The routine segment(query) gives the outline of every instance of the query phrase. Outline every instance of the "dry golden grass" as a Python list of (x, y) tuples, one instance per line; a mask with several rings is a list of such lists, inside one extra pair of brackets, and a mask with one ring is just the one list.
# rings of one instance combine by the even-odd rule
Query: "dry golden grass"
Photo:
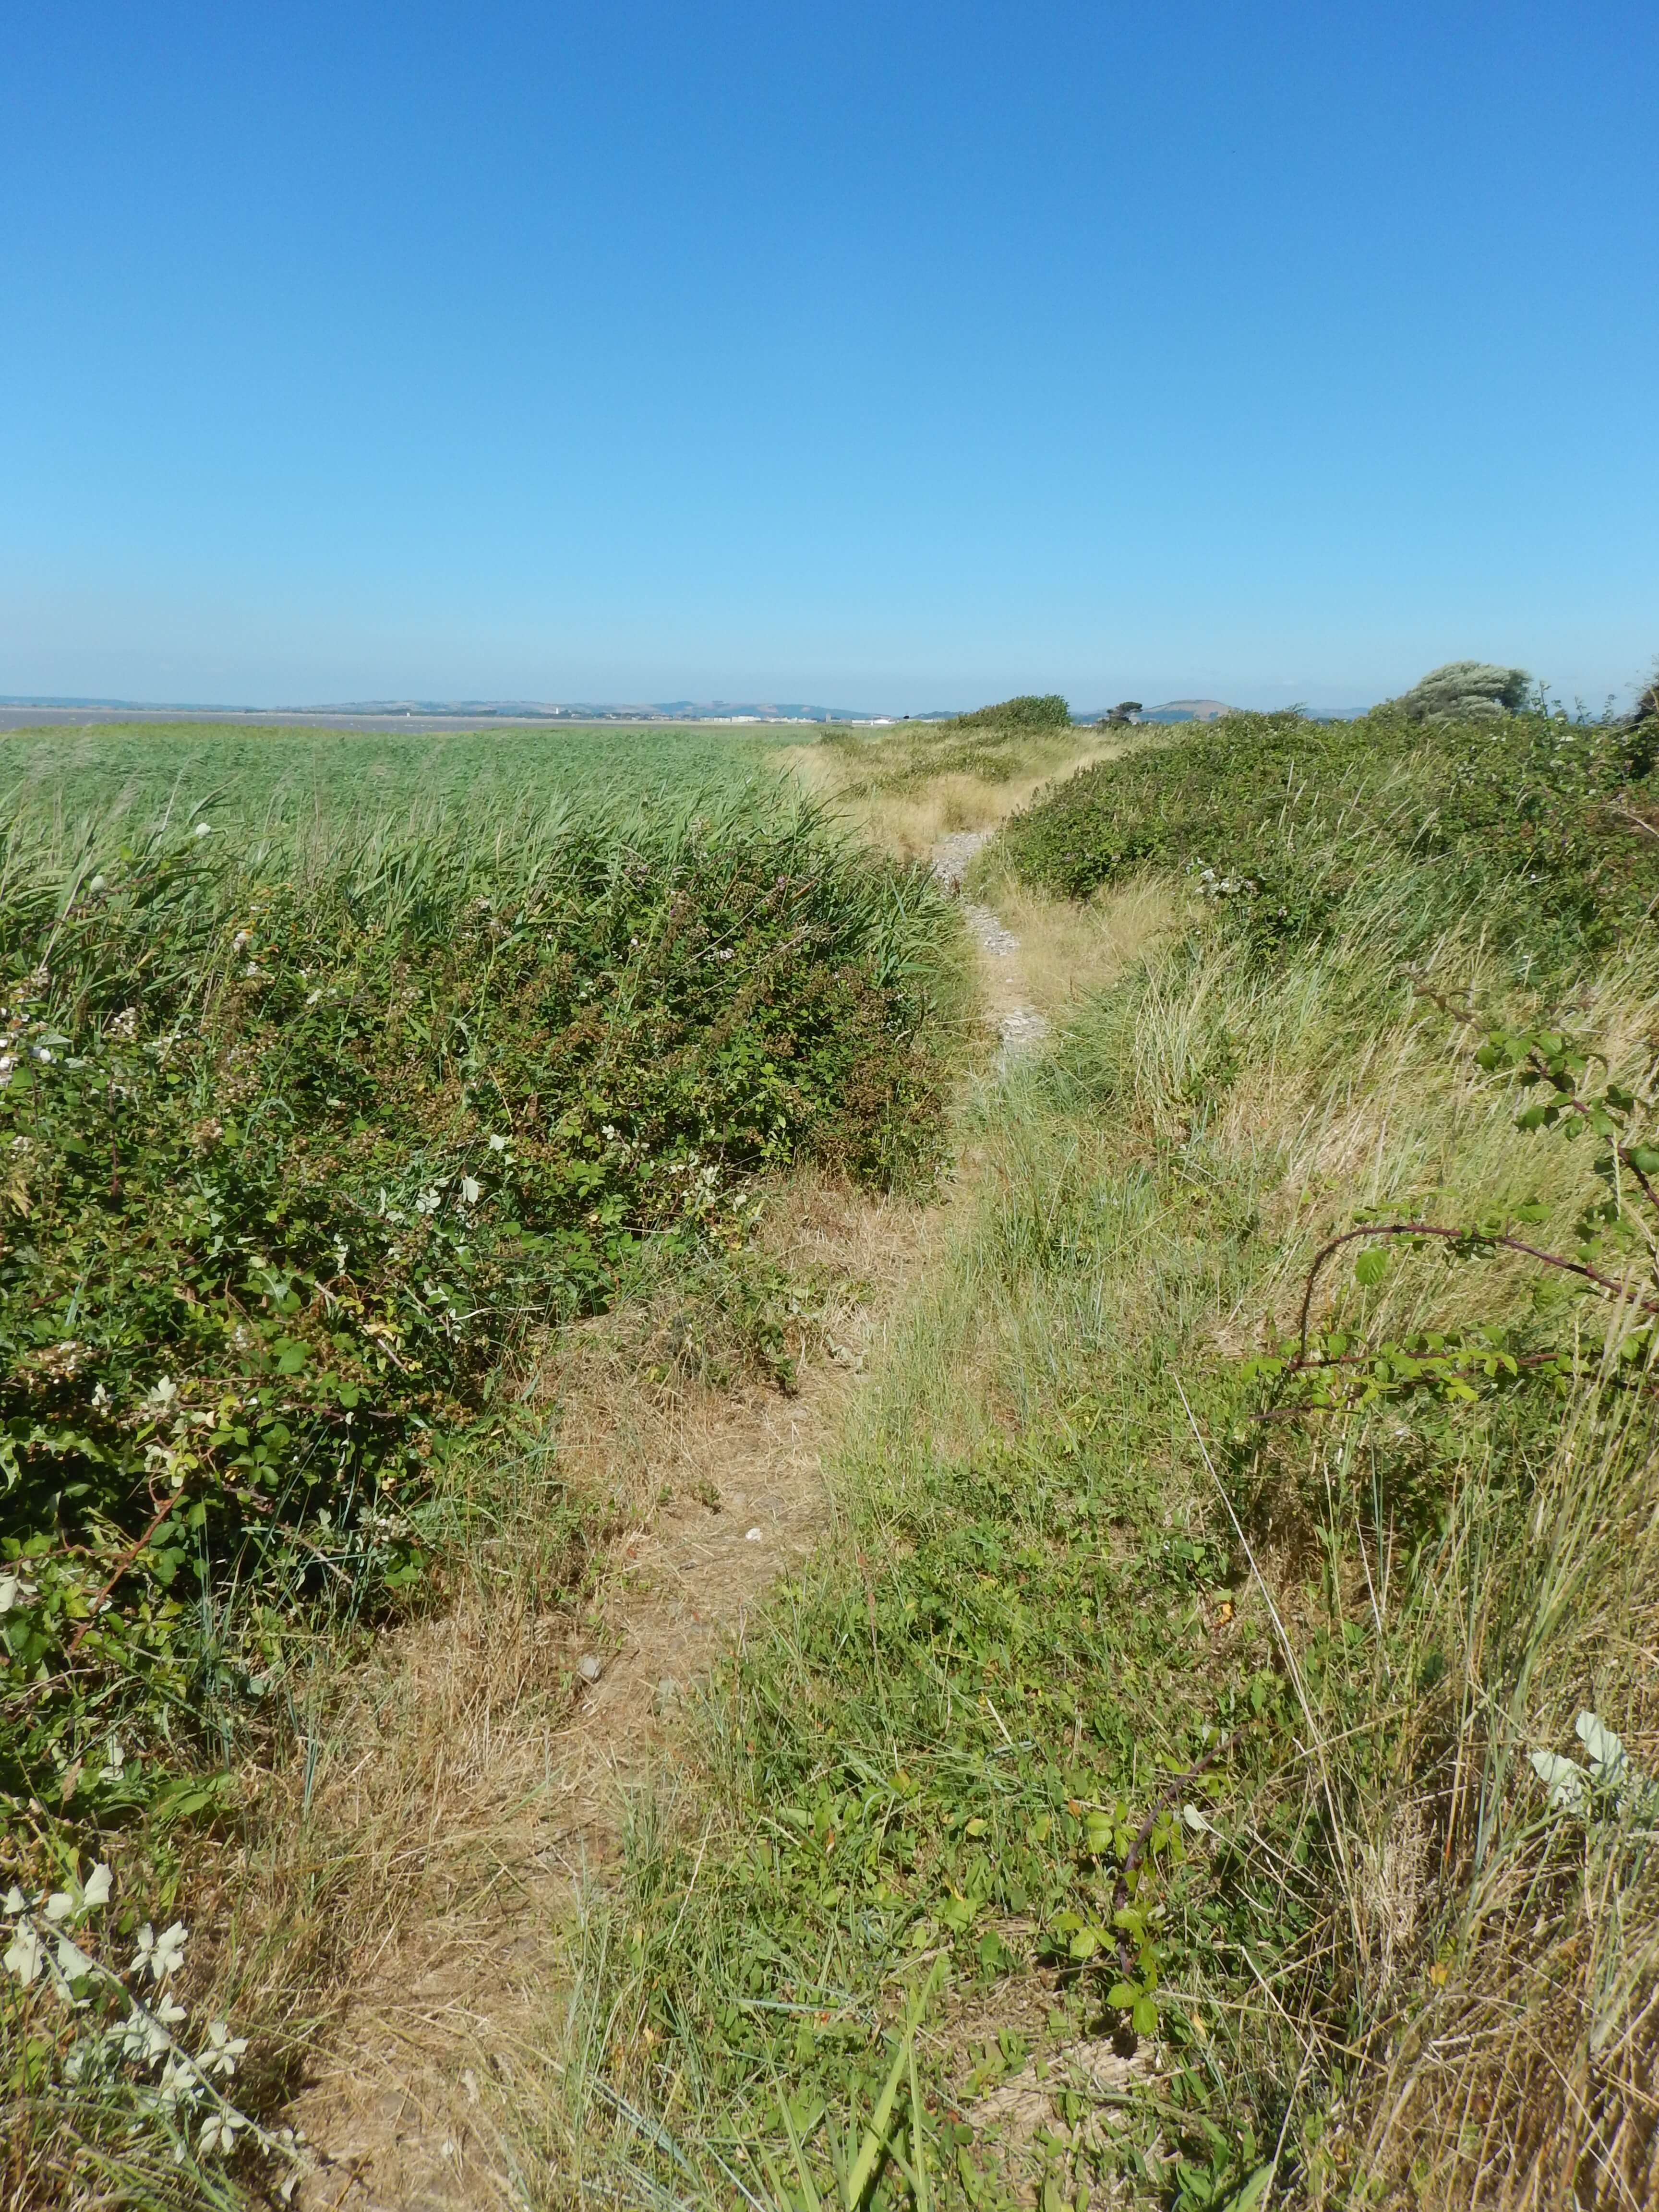
[(1026, 887), (997, 866), (994, 848), (970, 869), (968, 887), (971, 896), (990, 907), (1018, 943), (1018, 960), (1023, 989), (1030, 1005), (1052, 1019), (1064, 1019), (1144, 957), (1179, 924), (1183, 914), (1181, 893), (1167, 878), (1155, 878), (1107, 891), (1082, 904), (1054, 898)]
[[(771, 756), (780, 769), (796, 776), (811, 795), (825, 802), (836, 816), (873, 843), (904, 860), (926, 860), (942, 836), (963, 831), (994, 829), (1025, 805), (1041, 786), (1121, 752), (1121, 744), (1103, 744), (1091, 730), (1080, 742), (1032, 742), (1030, 768), (1002, 781), (963, 772), (940, 774), (920, 784), (890, 783), (871, 776), (867, 762), (831, 744), (787, 748)], [(902, 737), (886, 741), (897, 765)]]

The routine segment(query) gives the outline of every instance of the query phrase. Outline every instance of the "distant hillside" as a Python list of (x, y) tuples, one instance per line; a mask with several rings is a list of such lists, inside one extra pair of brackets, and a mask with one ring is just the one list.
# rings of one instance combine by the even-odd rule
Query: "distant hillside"
[(1209, 698), (1186, 698), (1170, 701), (1144, 710), (1143, 720), (1172, 723), (1186, 721), (1210, 721), (1237, 710), (1224, 702)]

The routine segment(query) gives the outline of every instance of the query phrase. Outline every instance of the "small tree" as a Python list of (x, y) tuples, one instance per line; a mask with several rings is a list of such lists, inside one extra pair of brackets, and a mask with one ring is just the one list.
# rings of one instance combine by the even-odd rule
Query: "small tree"
[(1469, 660), (1448, 663), (1432, 671), (1395, 702), (1416, 720), (1425, 722), (1492, 719), (1517, 711), (1525, 702), (1530, 678), (1525, 670)]

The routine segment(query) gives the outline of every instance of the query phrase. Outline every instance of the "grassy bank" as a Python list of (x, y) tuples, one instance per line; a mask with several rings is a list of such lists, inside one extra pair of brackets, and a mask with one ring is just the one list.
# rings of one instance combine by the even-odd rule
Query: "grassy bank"
[[(1, 860), (0, 1329), (6, 1499), (0, 1762), (11, 1947), (1, 1990), (11, 2201), (102, 2189), (121, 2202), (217, 2201), (265, 2169), (239, 2118), (277, 2106), (298, 2064), (327, 1956), (250, 1960), (282, 1928), (241, 1930), (235, 1849), (195, 1850), (207, 1831), (257, 1847), (259, 1773), (313, 1735), (295, 1692), (321, 1658), (347, 1659), (397, 1620), (437, 1605), (507, 1536), (541, 1613), (577, 1601), (609, 1535), (608, 1502), (573, 1487), (517, 1398), (522, 1365), (561, 1325), (673, 1280), (718, 1358), (788, 1385), (787, 1285), (748, 1234), (744, 1209), (793, 1164), (879, 1188), (927, 1178), (939, 1140), (950, 929), (927, 882), (840, 844), (768, 784), (702, 805), (688, 786), (655, 805), (431, 809), (418, 833), (346, 810), (251, 839), (223, 808), (138, 832), (116, 815), (13, 830)], [(254, 1973), (287, 2023), (188, 2016)], [(139, 1936), (178, 1917), (186, 1936), (128, 1965)], [(210, 1858), (220, 1891), (211, 1910), (198, 1887)], [(327, 1898), (304, 1898), (313, 1938)]]
[[(522, 2112), (567, 2182), (641, 2203), (1253, 2206), (1267, 2202), (1638, 2205), (1655, 2187), (1651, 2056), (1659, 1931), (1650, 1832), (1659, 1758), (1651, 1395), (1651, 1069), (1659, 1010), (1647, 764), (1622, 733), (1538, 719), (1440, 730), (1238, 719), (1064, 784), (983, 857), (981, 888), (1085, 894), (1123, 968), (1077, 1007), (1051, 1053), (971, 1103), (962, 1136), (970, 1180), (948, 1255), (895, 1340), (838, 1472), (844, 1531), (787, 1588), (705, 1706), (700, 1776), (639, 1820), (625, 1895), (595, 1905), (572, 1965), (577, 1994), (539, 2116)], [(1136, 957), (1134, 916), (1168, 924)]]

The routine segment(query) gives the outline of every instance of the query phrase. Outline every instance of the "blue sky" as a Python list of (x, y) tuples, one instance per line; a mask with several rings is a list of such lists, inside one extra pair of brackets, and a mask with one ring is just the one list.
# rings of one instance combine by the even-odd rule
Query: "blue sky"
[(1122, 696), (1362, 703), (1463, 654), (1516, 660), (1597, 706), (1659, 653), (1659, 8), (1613, 0), (1143, 0), (1060, 4), (775, 0), (217, 5), (86, 0), (11, 11), (0, 110), (0, 690), (276, 704), (367, 696), (782, 697), (901, 710), (1058, 688), (1083, 709)]

